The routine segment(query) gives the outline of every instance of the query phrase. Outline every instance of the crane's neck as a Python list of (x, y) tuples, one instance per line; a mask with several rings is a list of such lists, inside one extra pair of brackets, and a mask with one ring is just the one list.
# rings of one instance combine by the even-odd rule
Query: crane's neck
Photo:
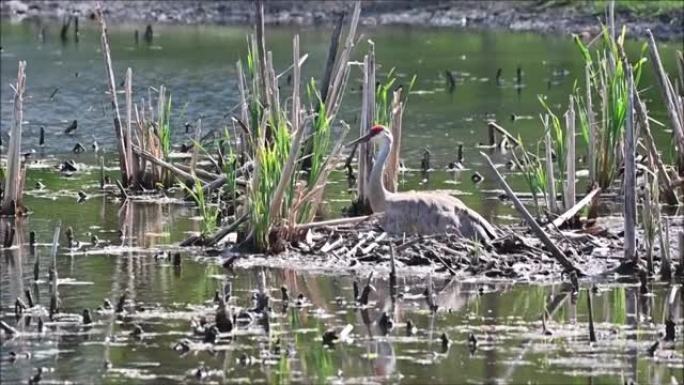
[(386, 136), (382, 142), (374, 163), (369, 179), (369, 199), (371, 207), (374, 213), (385, 212), (385, 202), (387, 197), (390, 193), (386, 190), (383, 182), (383, 178), (386, 162), (389, 155), (392, 143), (392, 137)]

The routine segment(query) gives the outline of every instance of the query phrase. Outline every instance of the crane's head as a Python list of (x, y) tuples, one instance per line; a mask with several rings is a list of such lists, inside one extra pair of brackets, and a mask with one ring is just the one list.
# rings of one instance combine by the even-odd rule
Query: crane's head
[(382, 125), (374, 125), (366, 135), (364, 135), (357, 139), (347, 144), (347, 146), (351, 146), (372, 140), (377, 141), (381, 139), (390, 139), (391, 141), (392, 136), (388, 128)]

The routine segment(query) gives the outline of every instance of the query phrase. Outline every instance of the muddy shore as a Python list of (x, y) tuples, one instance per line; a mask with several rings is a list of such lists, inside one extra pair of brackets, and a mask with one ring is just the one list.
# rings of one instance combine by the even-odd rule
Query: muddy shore
[[(563, 34), (593, 34), (598, 31), (597, 20), (602, 14), (602, 8), (594, 2), (576, 2), (530, 1), (450, 1), (426, 0), (418, 2), (404, 0), (372, 1), (363, 1), (362, 25), (393, 24), (427, 27), (456, 27), (480, 29), (496, 29)], [(103, 2), (107, 18), (113, 21), (138, 23), (195, 24), (240, 24), (253, 22), (253, 1), (212, 2), (194, 1), (122, 1), (116, 0)], [(338, 13), (351, 7), (352, 3), (348, 1), (298, 1), (287, 0), (266, 2), (266, 22), (273, 24), (300, 24), (304, 25), (329, 23), (336, 19)], [(616, 11), (617, 24), (628, 24), (633, 37), (644, 36), (646, 29), (651, 29), (656, 37), (663, 40), (681, 39), (684, 35), (684, 7), (679, 7), (639, 11), (617, 6)], [(29, 0), (2, 1), (0, 14), (3, 18), (24, 19), (60, 19), (72, 14), (87, 18), (92, 17), (97, 1)]]

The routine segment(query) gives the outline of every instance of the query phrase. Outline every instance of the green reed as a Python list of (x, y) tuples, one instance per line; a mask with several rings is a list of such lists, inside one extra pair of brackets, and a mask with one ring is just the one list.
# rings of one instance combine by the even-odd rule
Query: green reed
[(217, 227), (217, 220), (220, 210), (219, 208), (220, 202), (214, 205), (209, 202), (205, 194), (202, 182), (197, 178), (195, 178), (193, 185), (189, 187), (186, 183), (181, 183), (182, 187), (195, 202), (198, 208), (201, 219), (200, 223), (201, 235), (205, 237), (213, 233)]
[[(541, 160), (540, 154), (541, 142), (537, 143), (536, 155), (527, 150), (521, 137), (518, 137), (519, 144), (518, 149), (521, 155), (519, 156), (516, 150), (512, 152), (514, 162), (517, 168), (520, 169), (530, 192), (532, 194), (533, 200), (538, 217), (541, 217), (542, 211), (539, 201), (539, 195), (543, 196), (545, 200), (552, 199), (547, 192), (547, 178), (545, 165)], [(551, 157), (551, 154), (546, 155)]]
[[(565, 130), (559, 118), (547, 104), (543, 96), (538, 95), (538, 99), (543, 108), (545, 109), (550, 118), (550, 123), (548, 129), (551, 135), (552, 146), (555, 153), (555, 160), (559, 173), (556, 181), (561, 183), (565, 180), (567, 151), (565, 143)], [(545, 154), (548, 156), (553, 156), (553, 154)]]
[[(589, 75), (586, 86), (595, 97), (591, 98), (597, 102), (598, 114), (593, 127), (589, 127), (589, 116), (594, 116), (594, 107), (588, 104), (577, 86), (575, 91), (580, 120), (580, 129), (581, 135), (587, 144), (593, 141), (595, 149), (593, 164), (589, 164), (599, 186), (604, 189), (608, 188), (613, 182), (622, 159), (621, 146), (627, 110), (628, 98), (628, 92), (623, 45), (626, 33), (626, 29), (616, 38), (612, 37), (607, 27), (602, 28), (602, 47), (596, 50), (594, 59), (588, 47), (576, 35), (574, 39), (589, 70)], [(633, 65), (635, 86), (637, 85), (641, 74), (642, 65), (645, 61), (644, 54), (646, 48), (645, 44), (640, 57)]]

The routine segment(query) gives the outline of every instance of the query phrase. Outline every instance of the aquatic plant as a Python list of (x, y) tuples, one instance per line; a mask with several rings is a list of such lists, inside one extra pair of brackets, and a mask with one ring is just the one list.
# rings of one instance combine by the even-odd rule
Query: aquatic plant
[[(684, 176), (684, 102), (680, 96), (678, 96), (677, 88), (679, 88), (679, 93), (684, 87), (684, 58), (682, 51), (678, 51), (677, 63), (680, 79), (678, 87), (672, 85), (677, 82), (671, 79), (665, 71), (653, 36), (650, 30), (648, 30), (649, 37), (648, 41), (649, 53), (664, 104), (666, 108), (674, 138), (673, 143), (673, 147), (674, 151), (677, 155), (676, 162), (680, 176)], [(684, 184), (680, 183), (680, 188), (684, 191)]]
[(403, 85), (392, 88), (396, 81), (393, 67), (387, 75), (384, 83), (380, 83), (376, 88), (375, 97), (375, 114), (374, 123), (383, 125), (389, 128), (392, 133), (394, 140), (386, 166), (384, 178), (384, 184), (389, 191), (396, 192), (398, 187), (398, 177), (400, 165), (401, 137), (403, 113), (407, 106), (408, 96), (411, 92), (416, 82), (417, 76), (413, 75), (405, 91)]
[[(540, 193), (544, 198), (544, 200), (555, 199), (548, 196), (547, 187), (547, 177), (545, 169), (545, 164), (541, 161), (540, 150), (540, 143), (537, 143), (536, 155), (527, 150), (521, 137), (518, 137), (519, 145), (517, 148), (519, 150), (512, 152), (514, 162), (517, 168), (521, 170), (523, 176), (528, 188), (532, 195), (535, 208), (537, 212), (537, 216), (541, 218), (542, 211), (538, 201)], [(519, 151), (520, 155), (517, 154)]]
[[(310, 153), (308, 154), (309, 168), (307, 174), (307, 184), (311, 186), (316, 185), (322, 174), (325, 163), (325, 156), (329, 152), (332, 140), (331, 120), (327, 113), (327, 109), (325, 104), (317, 90), (315, 79), (311, 79), (307, 87), (307, 92), (309, 99), (313, 101), (315, 107), (312, 108), (313, 114), (313, 119), (311, 136), (310, 141)], [(305, 221), (310, 221), (314, 218), (313, 206), (306, 201), (301, 210), (300, 220)]]
[[(298, 35), (293, 40), (293, 51), (291, 113), (287, 113), (281, 106), (278, 83), (270, 53), (266, 54), (262, 35), (249, 39), (247, 74), (238, 73), (242, 104), (241, 115), (248, 123), (242, 122), (242, 142), (250, 143), (245, 156), (254, 162), (254, 170), (249, 176), (246, 191), (246, 210), (249, 215), (247, 237), (257, 250), (279, 248), (279, 241), (294, 235), (293, 229), (295, 224), (312, 220), (321, 202), (327, 178), (341, 149), (341, 140), (331, 148), (332, 122), (339, 108), (349, 71), (347, 63), (353, 42), (361, 6), (357, 2), (349, 31), (348, 43), (339, 56), (328, 86), (328, 94), (325, 101), (315, 93), (315, 81), (310, 82), (308, 90), (315, 103), (315, 108), (307, 117), (300, 103), (301, 64)], [(309, 155), (311, 167), (307, 171), (303, 166), (300, 154), (307, 130), (311, 132), (312, 151)], [(243, 66), (238, 62), (238, 72)], [(307, 175), (304, 180), (299, 175)]]
[(123, 128), (122, 121), (119, 108), (117, 86), (113, 69), (107, 27), (102, 10), (97, 6), (96, 13), (96, 17), (100, 23), (101, 29), (101, 50), (103, 54), (106, 76), (106, 81), (111, 101), (111, 105), (113, 113), (113, 123), (116, 137), (121, 173), (121, 182), (123, 187), (128, 187), (129, 181), (134, 180), (132, 166), (126, 152), (127, 147), (127, 143), (131, 143), (132, 139)]
[(562, 181), (566, 179), (565, 176), (566, 168), (565, 164), (567, 156), (565, 142), (565, 132), (559, 118), (547, 104), (543, 96), (538, 95), (538, 99), (546, 111), (549, 118), (546, 129), (550, 135), (553, 151), (555, 153), (549, 154), (545, 154), (555, 160), (558, 171), (558, 176), (557, 180)]
[(217, 220), (220, 210), (219, 211), (220, 201), (215, 205), (209, 203), (205, 194), (202, 182), (196, 177), (192, 186), (189, 186), (185, 183), (181, 183), (182, 187), (194, 201), (198, 207), (201, 220), (201, 236), (206, 237), (213, 233), (217, 226)]
[(222, 143), (226, 145), (227, 153), (223, 154), (224, 149), (220, 147), (220, 151), (223, 172), (226, 177), (226, 181), (225, 185), (227, 188), (227, 192), (229, 201), (234, 203), (237, 198), (237, 174), (238, 159), (231, 143), (231, 136), (227, 128), (224, 128), (224, 134)]
[(171, 141), (171, 130), (170, 119), (171, 115), (172, 99), (170, 93), (167, 98), (166, 89), (163, 84), (159, 89), (158, 104), (157, 121), (156, 125), (157, 131), (157, 135), (161, 148), (164, 161), (167, 160), (171, 151), (172, 142)]
[[(587, 103), (588, 98), (581, 94), (577, 86), (575, 92), (580, 119), (580, 129), (584, 140), (595, 152), (588, 157), (591, 161), (589, 165), (591, 175), (596, 177), (590, 182), (595, 182), (603, 189), (610, 187), (614, 180), (622, 159), (621, 146), (627, 110), (628, 97), (627, 78), (625, 71), (623, 44), (625, 39), (626, 29), (617, 38), (613, 37), (608, 28), (603, 26), (602, 33), (603, 48), (596, 51), (596, 57), (594, 61), (589, 50), (577, 35), (573, 38), (581, 53), (587, 67), (586, 89), (599, 98), (591, 98), (597, 101), (597, 107), (599, 111), (598, 119), (594, 119), (593, 104)], [(635, 87), (637, 86), (645, 59), (643, 55), (633, 63)]]
[(394, 66), (387, 74), (384, 82), (380, 82), (376, 87), (375, 96), (375, 115), (374, 120), (376, 124), (381, 124), (385, 126), (390, 126), (391, 106), (391, 95), (390, 91), (396, 80), (394, 74), (395, 70)]

